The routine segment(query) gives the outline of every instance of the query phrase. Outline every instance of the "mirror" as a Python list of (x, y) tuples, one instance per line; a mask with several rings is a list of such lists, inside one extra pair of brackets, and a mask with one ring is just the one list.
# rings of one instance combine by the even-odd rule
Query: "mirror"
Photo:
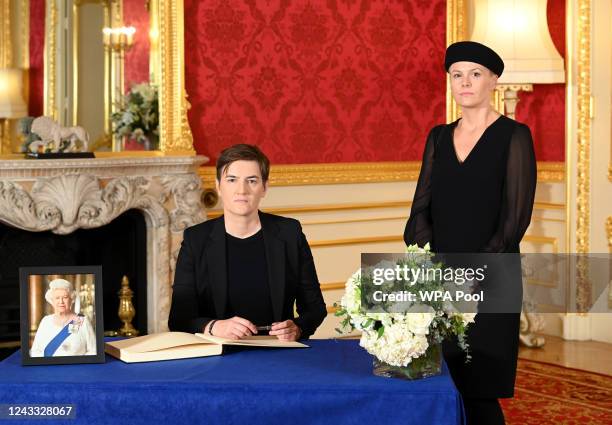
[[(111, 116), (119, 110), (124, 93), (135, 84), (155, 85), (157, 101), (150, 101), (158, 126), (158, 154), (194, 155), (193, 141), (186, 114), (188, 104), (185, 97), (183, 28), (184, 22), (183, 0), (143, 0), (0, 0), (0, 5), (7, 5), (5, 32), (0, 32), (0, 67), (24, 69), (24, 95), (29, 107), (29, 114), (35, 116), (48, 115), (64, 126), (83, 126), (89, 133), (89, 150), (102, 151), (117, 150), (126, 138), (112, 138)], [(22, 141), (12, 136), (0, 144), (0, 154), (19, 153)], [(113, 30), (133, 26), (132, 33), (104, 33), (103, 28)], [(140, 144), (128, 144), (127, 149), (144, 149)]]
[[(122, 137), (113, 135), (112, 116), (118, 122), (126, 122), (121, 117), (133, 117), (139, 114), (121, 115), (125, 107), (124, 96), (135, 84), (154, 84), (150, 73), (151, 49), (151, 22), (152, 2), (145, 0), (69, 0), (65, 1), (50, 1), (45, 12), (45, 83), (46, 87), (45, 114), (51, 116), (64, 126), (82, 126), (89, 132), (89, 149), (93, 151), (143, 150), (145, 146), (128, 136)], [(125, 132), (138, 126), (135, 122), (124, 126)]]

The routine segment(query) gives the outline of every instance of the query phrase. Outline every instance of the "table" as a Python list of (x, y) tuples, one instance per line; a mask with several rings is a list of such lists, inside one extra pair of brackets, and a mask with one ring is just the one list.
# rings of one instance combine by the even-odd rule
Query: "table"
[[(372, 357), (354, 340), (310, 340), (306, 349), (233, 349), (222, 356), (147, 363), (126, 364), (107, 355), (105, 364), (56, 365), (52, 366), (22, 366), (20, 352), (15, 353), (0, 363), (0, 404), (75, 404), (77, 418), (63, 421), (69, 424), (123, 423), (138, 424), (158, 423), (175, 424), (310, 424), (350, 424), (369, 425), (378, 424), (459, 425), (465, 422), (460, 397), (445, 366), (442, 375), (415, 381), (378, 377), (372, 374)], [(55, 420), (29, 420), (28, 423), (60, 423)]]

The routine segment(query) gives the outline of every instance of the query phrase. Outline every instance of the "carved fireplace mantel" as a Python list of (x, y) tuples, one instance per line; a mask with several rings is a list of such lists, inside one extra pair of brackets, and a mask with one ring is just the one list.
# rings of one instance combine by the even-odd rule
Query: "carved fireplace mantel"
[(201, 180), (197, 173), (198, 167), (208, 159), (202, 156), (153, 156), (139, 157), (53, 160), (36, 160), (14, 159), (0, 160), (0, 222), (28, 231), (49, 231), (59, 234), (68, 234), (78, 229), (99, 227), (109, 223), (121, 214), (131, 209), (140, 210), (145, 218), (147, 230), (147, 325), (149, 333), (167, 330), (172, 281), (176, 259), (182, 238), (182, 232), (185, 228), (205, 220), (205, 211), (201, 202)]

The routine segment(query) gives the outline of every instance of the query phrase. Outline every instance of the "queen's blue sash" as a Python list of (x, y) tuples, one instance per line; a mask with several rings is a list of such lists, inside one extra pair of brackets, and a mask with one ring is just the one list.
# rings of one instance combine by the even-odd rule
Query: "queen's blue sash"
[(69, 325), (73, 322), (71, 321), (62, 328), (58, 334), (48, 343), (44, 350), (44, 357), (52, 357), (56, 351), (64, 341), (64, 340), (70, 336), (69, 329)]

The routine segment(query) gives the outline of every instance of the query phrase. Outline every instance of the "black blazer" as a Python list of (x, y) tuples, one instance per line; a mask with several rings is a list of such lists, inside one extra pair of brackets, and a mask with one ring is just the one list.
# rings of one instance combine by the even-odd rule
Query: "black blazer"
[[(195, 333), (202, 332), (204, 325), (214, 319), (227, 319), (227, 284), (226, 241), (224, 217), (222, 216), (186, 229), (177, 261), (174, 281), (169, 323), (170, 330)], [(302, 330), (301, 338), (306, 338), (312, 335), (325, 318), (327, 313), (309, 246), (297, 220), (259, 212), (264, 241), (273, 311), (275, 321), (293, 320)], [(294, 301), (296, 305), (299, 318), (294, 318)]]

